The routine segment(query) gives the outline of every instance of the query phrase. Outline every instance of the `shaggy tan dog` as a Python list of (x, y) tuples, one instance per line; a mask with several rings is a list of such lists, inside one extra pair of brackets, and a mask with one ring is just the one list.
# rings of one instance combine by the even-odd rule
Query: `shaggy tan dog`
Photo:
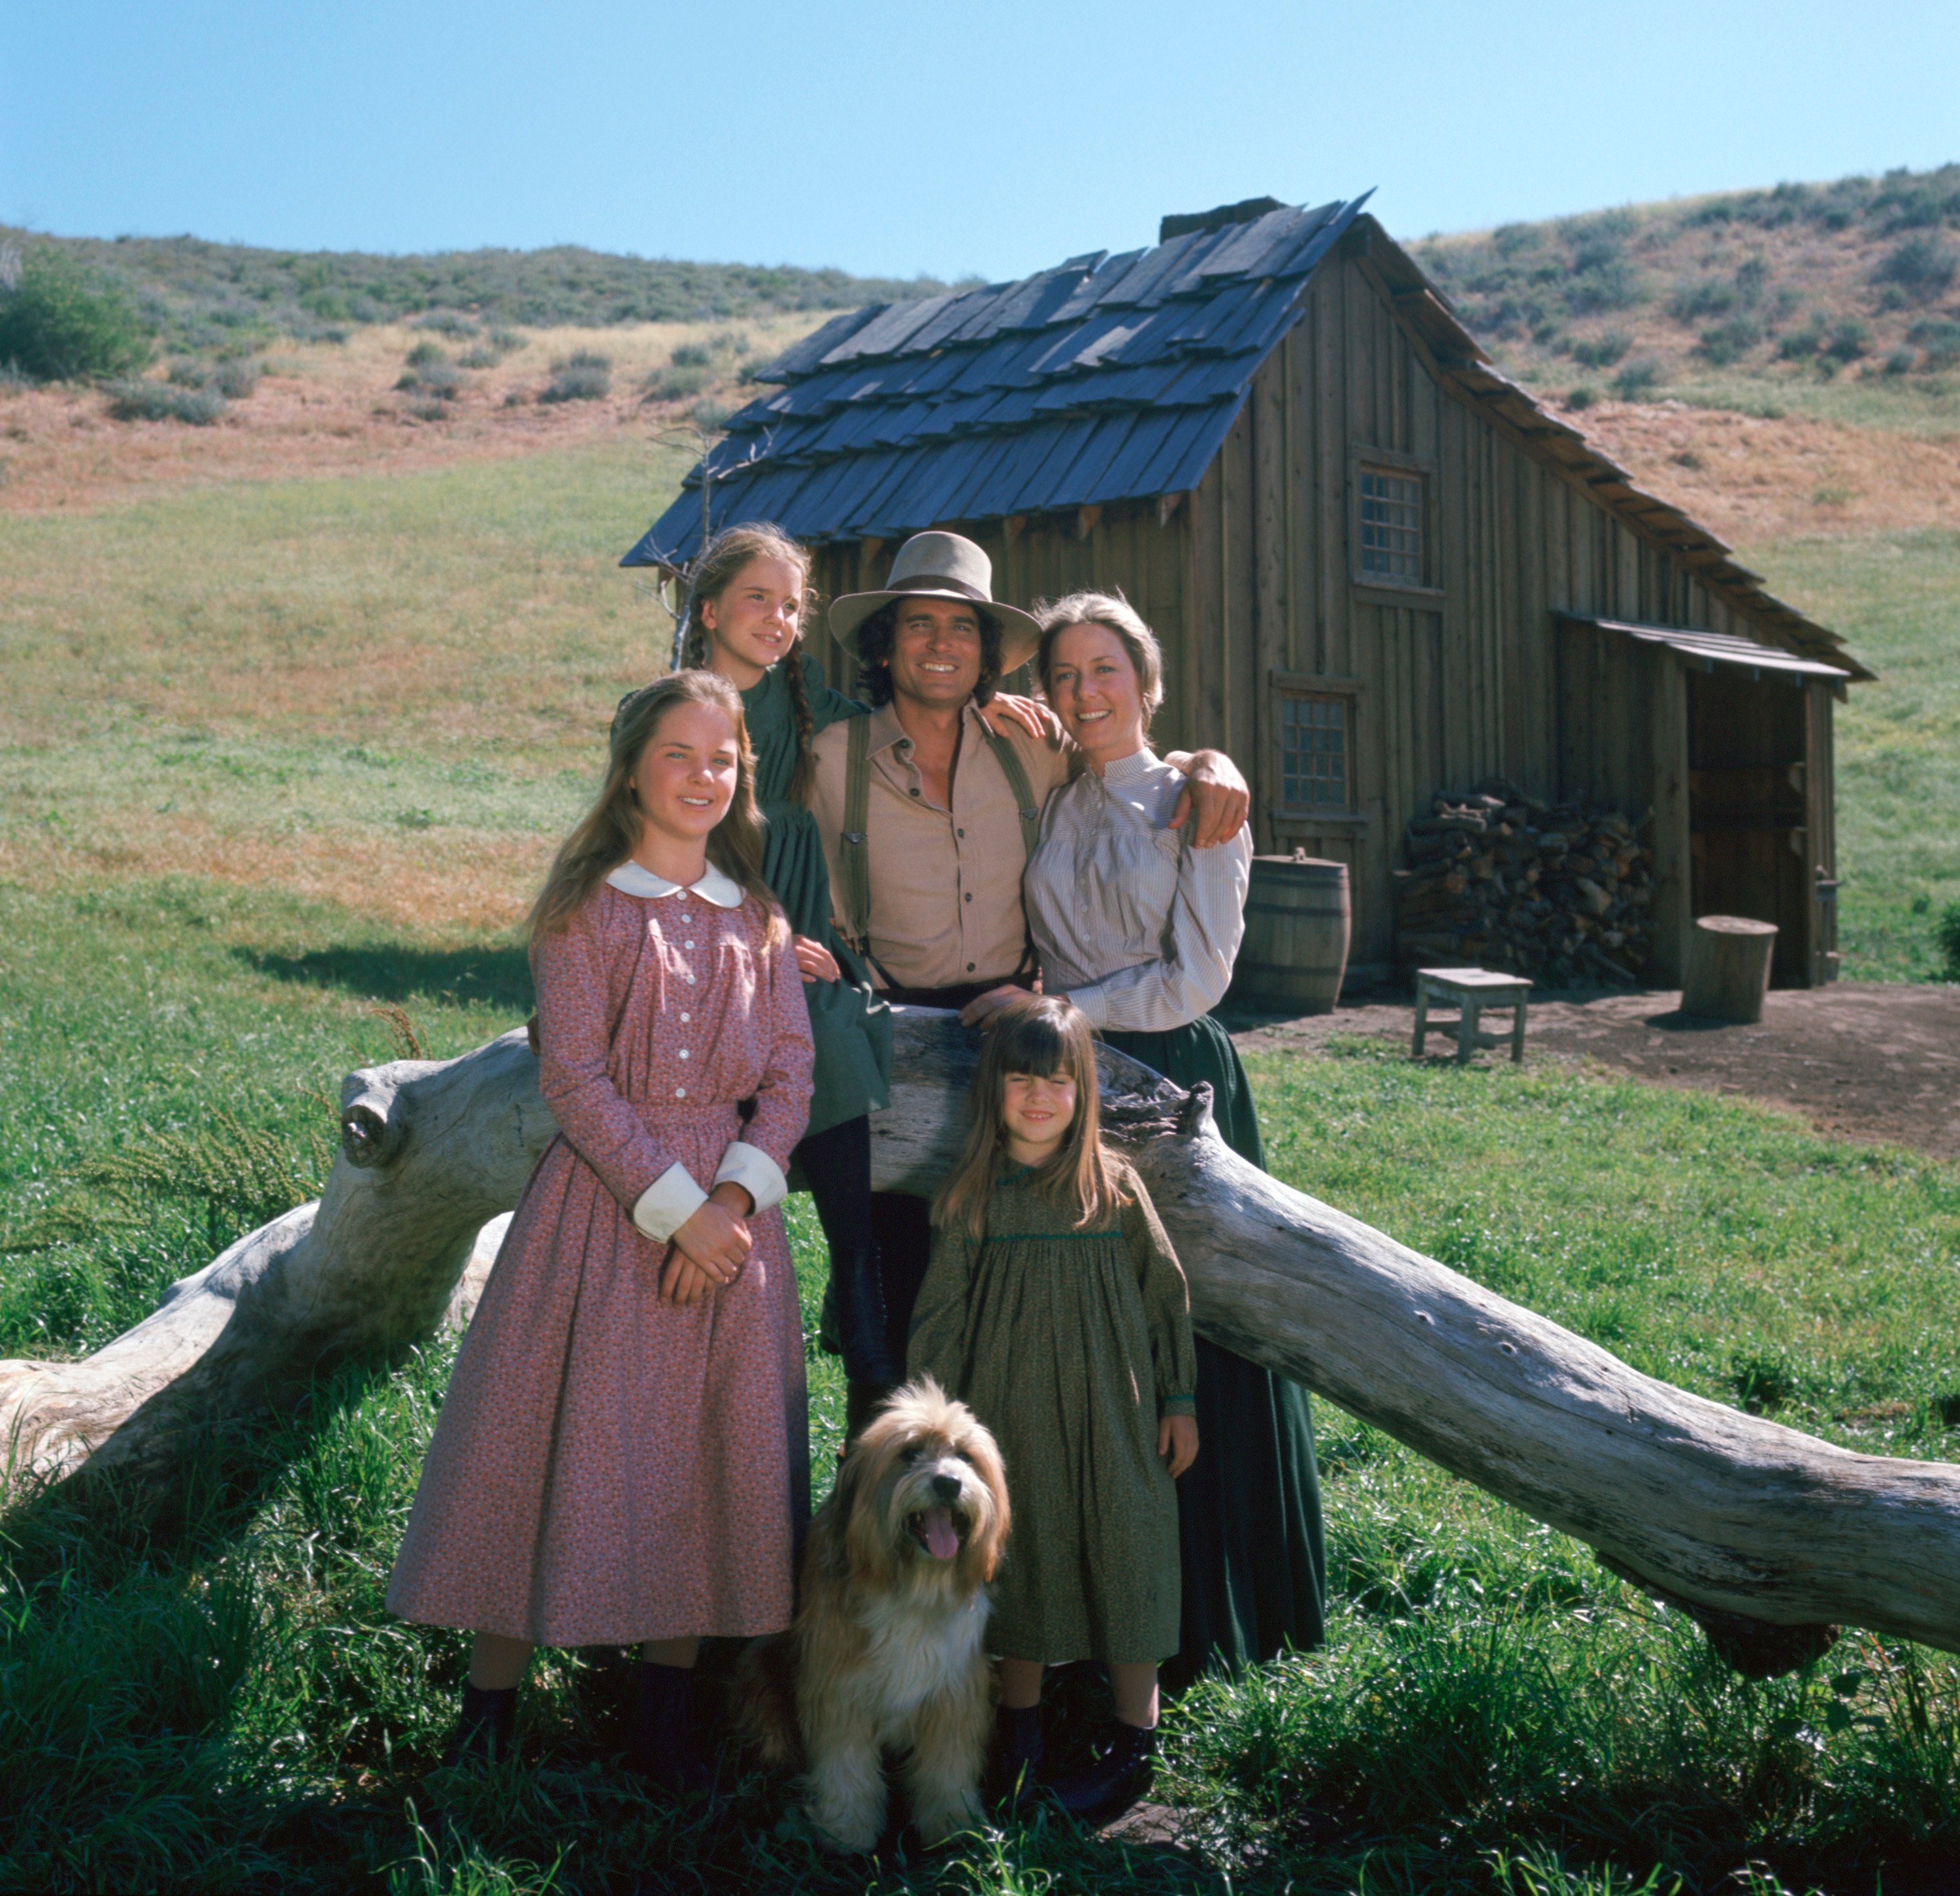
[(991, 1436), (968, 1409), (926, 1379), (899, 1390), (863, 1429), (841, 1467), (834, 1490), (813, 1520), (801, 1573), (799, 1611), (791, 1630), (751, 1646), (738, 1681), (741, 1716), (772, 1764), (806, 1764), (806, 1807), (817, 1827), (835, 1846), (854, 1853), (873, 1849), (885, 1828), (886, 1796), (881, 1753), (901, 1751), (914, 1824), (931, 1844), (981, 1821), (978, 1786), (990, 1729), (992, 1684), (983, 1642), (988, 1610), (986, 1585), (995, 1570), (1009, 1527), (1009, 1505), (1001, 1456)]

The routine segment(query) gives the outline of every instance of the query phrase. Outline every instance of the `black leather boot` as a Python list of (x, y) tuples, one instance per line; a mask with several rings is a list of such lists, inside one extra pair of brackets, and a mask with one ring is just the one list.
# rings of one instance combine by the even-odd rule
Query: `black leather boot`
[(517, 1693), (516, 1688), (488, 1690), (465, 1682), (457, 1724), (442, 1758), (444, 1767), (508, 1761), (514, 1754), (514, 1718)]
[(1020, 1811), (1037, 1796), (1045, 1749), (1039, 1705), (1026, 1708), (999, 1707), (988, 1764), (989, 1800), (1004, 1811)]
[(1052, 1786), (1052, 1796), (1066, 1812), (1080, 1822), (1099, 1825), (1109, 1822), (1134, 1805), (1152, 1787), (1157, 1733), (1116, 1721), (1112, 1742), (1102, 1761)]
[(676, 1795), (705, 1794), (713, 1787), (715, 1772), (703, 1748), (694, 1718), (692, 1669), (642, 1661), (637, 1662), (632, 1757), (633, 1766), (654, 1788)]

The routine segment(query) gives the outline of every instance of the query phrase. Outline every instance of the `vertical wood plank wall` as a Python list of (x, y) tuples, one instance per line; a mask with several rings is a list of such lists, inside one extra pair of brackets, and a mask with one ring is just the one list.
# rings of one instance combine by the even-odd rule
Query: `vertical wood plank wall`
[[(996, 595), (1021, 605), (1083, 587), (1121, 587), (1160, 634), (1166, 657), (1166, 703), (1153, 733), (1160, 748), (1216, 745), (1233, 754), (1252, 783), (1258, 848), (1332, 857), (1350, 865), (1354, 917), (1352, 962), (1386, 962), (1393, 953), (1390, 872), (1399, 865), (1403, 826), (1437, 794), (1502, 775), (1538, 796), (1609, 799), (1637, 818), (1653, 807), (1663, 942), (1656, 973), (1673, 975), (1689, 899), (1683, 681), (1672, 655), (1615, 635), (1558, 625), (1557, 610), (1749, 635), (1750, 628), (1663, 551), (1647, 543), (1564, 476), (1534, 460), (1432, 374), (1364, 262), (1347, 257), (1325, 265), (1308, 285), (1303, 317), (1255, 375), (1249, 399), (1199, 485), (1160, 526), (1154, 499), (1108, 507), (1085, 535), (1074, 514), (1031, 518), (1010, 542), (1004, 522), (948, 523), (978, 539), (994, 560)], [(1354, 809), (1343, 819), (1326, 819), (1280, 808), (1273, 673), (1354, 682)], [(1351, 571), (1351, 466), (1371, 447), (1413, 458), (1429, 469), (1425, 522), (1433, 589), (1402, 603), (1382, 588), (1357, 587)], [(827, 596), (882, 586), (896, 546), (823, 548), (816, 582)], [(1821, 689), (1811, 699), (1810, 778), (1818, 860), (1829, 867), (1830, 695)], [(816, 644), (847, 689), (856, 668), (825, 639)]]

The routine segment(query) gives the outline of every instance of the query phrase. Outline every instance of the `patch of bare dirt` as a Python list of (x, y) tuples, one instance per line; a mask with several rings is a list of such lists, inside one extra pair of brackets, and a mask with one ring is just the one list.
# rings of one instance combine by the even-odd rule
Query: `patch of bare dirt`
[[(1529, 1009), (1526, 1057), (1589, 1058), (1655, 1084), (1740, 1096), (1798, 1112), (1819, 1131), (1858, 1142), (1901, 1145), (1942, 1160), (1960, 1160), (1960, 986), (1840, 984), (1817, 989), (1772, 991), (1761, 1024), (1720, 1026), (1682, 1016), (1675, 991), (1554, 997), (1534, 1000)], [(1313, 1050), (1335, 1033), (1363, 1033), (1411, 1045), (1413, 1005), (1374, 1001), (1344, 1005), (1331, 1015), (1266, 1024), (1234, 1036), (1243, 1051)], [(1424, 1058), (1439, 1063), (1454, 1059), (1454, 1042), (1431, 1031)], [(1507, 1051), (1478, 1054), (1480, 1063), (1509, 1058)], [(1508, 1026), (1507, 1013), (1485, 1021), (1487, 1030)]]
[(1601, 402), (1567, 419), (1632, 473), (1639, 485), (1677, 505), (1731, 545), (1758, 543), (1787, 537), (1960, 526), (1960, 437), (1927, 438), (1899, 431), (1792, 416), (1770, 419), (1669, 402), (1651, 404)]

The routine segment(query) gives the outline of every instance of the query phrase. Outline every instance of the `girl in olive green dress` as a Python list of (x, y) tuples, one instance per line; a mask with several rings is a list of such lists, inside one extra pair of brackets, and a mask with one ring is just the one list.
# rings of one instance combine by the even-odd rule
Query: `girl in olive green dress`
[(964, 1399), (997, 1436), (1004, 1457), (1014, 1516), (1013, 1534), (995, 1588), (988, 1644), (1000, 1656), (1001, 1708), (997, 1768), (1006, 1786), (1025, 1785), (1040, 1762), (1039, 1696), (1045, 1665), (1093, 1659), (1109, 1666), (1117, 1726), (1102, 1762), (1050, 1788), (1072, 1815), (1104, 1819), (1134, 1802), (1150, 1784), (1157, 1712), (1157, 1666), (1180, 1646), (1180, 1566), (1176, 1478), (1196, 1458), (1195, 1355), (1185, 1278), (1140, 1179), (1101, 1142), (1094, 1042), (1085, 1016), (1063, 996), (1023, 996), (1003, 1007), (991, 1022), (974, 1083), (972, 1121), (960, 1163), (934, 1206), (934, 1248), (913, 1316), (907, 1367)]

